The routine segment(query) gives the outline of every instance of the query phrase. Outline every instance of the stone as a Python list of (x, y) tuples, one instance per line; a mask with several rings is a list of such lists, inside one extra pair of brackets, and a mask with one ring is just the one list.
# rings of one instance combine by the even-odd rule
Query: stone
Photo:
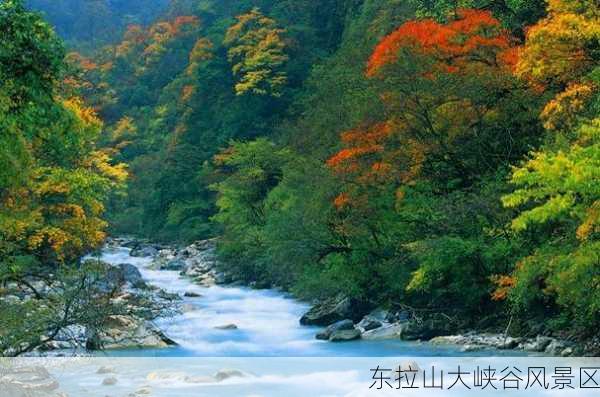
[(141, 244), (134, 247), (130, 252), (130, 256), (135, 257), (152, 257), (157, 255), (159, 251), (154, 246)]
[(386, 324), (381, 327), (368, 331), (367, 331), (362, 334), (362, 338), (368, 340), (376, 340), (397, 339), (401, 338), (402, 335), (407, 326), (407, 323), (395, 323), (391, 324)]
[(198, 298), (202, 297), (202, 295), (198, 293), (192, 291), (188, 291), (184, 293), (184, 297), (193, 298)]
[(234, 324), (225, 324), (227, 325), (223, 325), (214, 327), (215, 329), (222, 330), (237, 330), (238, 328), (238, 326)]
[(327, 300), (316, 305), (301, 317), (300, 324), (305, 325), (327, 326), (341, 320), (348, 319), (355, 321), (359, 321), (362, 317), (365, 311), (365, 304), (349, 298), (338, 298)]
[(384, 324), (382, 322), (368, 315), (367, 315), (357, 324), (357, 328), (364, 332), (372, 330), (380, 327)]
[(152, 390), (149, 386), (145, 386), (140, 388), (135, 392), (135, 395), (148, 395), (152, 394)]
[(122, 273), (124, 282), (130, 283), (133, 286), (137, 288), (145, 288), (146, 284), (142, 277), (141, 273), (137, 267), (131, 264), (124, 263), (118, 265), (118, 267)]
[(63, 397), (66, 395), (60, 391), (58, 382), (54, 379), (44, 367), (36, 366), (30, 367), (18, 367), (14, 368), (8, 367), (4, 367), (0, 373), (0, 396), (5, 397)]
[(111, 367), (106, 366), (102, 366), (95, 372), (98, 374), (110, 374), (115, 373), (115, 370)]
[(563, 350), (562, 351), (560, 355), (562, 357), (569, 357), (573, 355), (573, 349), (570, 347), (568, 347)]
[(351, 330), (355, 329), (354, 324), (351, 320), (346, 319), (335, 323), (328, 326), (328, 327), (316, 334), (316, 339), (323, 340), (329, 340), (331, 336), (335, 331), (347, 330)]
[(553, 339), (548, 337), (538, 336), (536, 339), (523, 343), (519, 346), (524, 350), (534, 352), (544, 352), (548, 346), (552, 343)]
[(355, 329), (350, 329), (346, 330), (337, 330), (333, 332), (329, 338), (329, 341), (334, 342), (339, 342), (356, 340), (361, 338), (361, 334), (359, 330)]
[(157, 297), (164, 300), (173, 301), (177, 301), (181, 300), (181, 297), (176, 293), (170, 293), (164, 290), (159, 290), (157, 293)]
[(132, 316), (119, 315), (109, 316), (105, 329), (99, 332), (95, 332), (89, 335), (86, 345), (89, 350), (110, 349), (143, 348), (163, 348), (177, 344), (169, 338), (160, 330), (151, 323)]
[(102, 381), (102, 385), (106, 386), (110, 386), (115, 385), (119, 382), (118, 381), (115, 377), (107, 377)]
[(221, 381), (235, 377), (245, 377), (244, 373), (238, 370), (232, 369), (222, 369), (215, 373), (214, 377), (217, 381)]
[(180, 271), (186, 268), (186, 261), (183, 260), (178, 258), (173, 260), (168, 261), (160, 266), (161, 271), (162, 270), (173, 271)]

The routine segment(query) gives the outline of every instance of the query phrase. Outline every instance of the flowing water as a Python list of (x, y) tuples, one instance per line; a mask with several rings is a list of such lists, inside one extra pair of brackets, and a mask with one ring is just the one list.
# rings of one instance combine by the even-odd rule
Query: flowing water
[[(398, 340), (370, 341), (361, 340), (349, 342), (337, 343), (316, 340), (315, 335), (320, 328), (301, 326), (298, 320), (309, 306), (281, 292), (273, 290), (254, 290), (249, 288), (222, 286), (202, 287), (183, 277), (176, 271), (150, 270), (151, 258), (130, 257), (128, 248), (104, 248), (99, 258), (111, 264), (129, 263), (137, 266), (147, 283), (161, 288), (168, 292), (183, 295), (186, 291), (202, 295), (195, 298), (183, 297), (184, 313), (177, 315), (158, 319), (154, 322), (166, 335), (177, 342), (178, 346), (164, 349), (122, 350), (105, 352), (110, 356), (245, 357), (277, 356), (281, 357), (348, 356), (367, 357), (390, 356), (454, 356), (462, 354), (457, 347), (432, 346), (427, 343), (407, 342)], [(234, 330), (222, 330), (214, 328), (232, 324), (238, 327)], [(469, 355), (490, 355), (489, 351), (480, 351)], [(495, 355), (502, 354), (496, 350)]]

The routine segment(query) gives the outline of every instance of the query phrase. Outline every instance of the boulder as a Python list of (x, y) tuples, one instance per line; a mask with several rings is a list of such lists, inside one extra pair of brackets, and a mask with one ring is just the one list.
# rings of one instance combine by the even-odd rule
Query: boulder
[(373, 330), (367, 331), (362, 334), (362, 338), (368, 340), (377, 340), (396, 339), (400, 339), (407, 326), (407, 323), (394, 323), (392, 324), (386, 324)]
[(105, 328), (102, 331), (90, 333), (87, 342), (86, 347), (91, 350), (108, 349), (147, 348), (163, 348), (177, 344), (166, 336), (159, 329), (149, 322), (143, 320), (132, 316), (118, 315), (110, 316)]
[(188, 291), (184, 293), (184, 297), (193, 298), (198, 298), (202, 297), (202, 295), (198, 293), (192, 291)]
[(118, 382), (117, 378), (113, 377), (107, 377), (102, 381), (102, 385), (105, 386), (109, 386), (116, 385)]
[(180, 295), (176, 293), (170, 293), (166, 291), (161, 289), (156, 294), (158, 298), (169, 301), (178, 301), (182, 299)]
[(154, 246), (141, 244), (134, 247), (130, 252), (130, 256), (135, 257), (152, 257), (157, 255), (159, 251), (158, 249), (154, 247)]
[(150, 386), (144, 386), (135, 391), (137, 392), (133, 395), (138, 396), (150, 395), (152, 394), (152, 390)]
[[(552, 340), (545, 349), (545, 354), (553, 356), (570, 356), (572, 353), (572, 344), (568, 342), (555, 339)], [(562, 354), (566, 351), (567, 354), (565, 355)], [(570, 349), (570, 354), (569, 352)]]
[(361, 338), (361, 334), (359, 330), (352, 328), (354, 329), (342, 330), (337, 330), (333, 332), (329, 338), (329, 341), (334, 342), (339, 342), (356, 340)]
[(187, 262), (182, 259), (177, 258), (177, 259), (170, 260), (161, 265), (160, 268), (161, 270), (176, 271), (181, 271), (186, 268), (186, 263)]
[(519, 347), (526, 351), (537, 352), (544, 352), (548, 346), (552, 343), (553, 339), (549, 337), (539, 336), (534, 339), (523, 343)]
[(244, 373), (238, 370), (232, 369), (222, 369), (215, 373), (214, 377), (217, 381), (221, 381), (232, 378), (237, 377), (245, 377)]
[(124, 282), (129, 283), (133, 286), (137, 288), (143, 288), (147, 287), (147, 286), (141, 274), (141, 273), (137, 267), (131, 264), (124, 263), (118, 265), (118, 269), (121, 271)]
[(367, 315), (357, 324), (357, 328), (363, 332), (369, 331), (378, 328), (382, 326), (383, 324), (381, 321), (374, 318), (368, 315)]
[(334, 299), (330, 299), (320, 303), (311, 308), (308, 312), (301, 317), (300, 324), (305, 325), (327, 326), (341, 320), (348, 319), (355, 321), (359, 321), (364, 314), (366, 305), (363, 303), (353, 299), (347, 298), (338, 298)]
[(329, 340), (332, 334), (337, 331), (348, 330), (354, 330), (354, 323), (350, 320), (343, 320), (330, 325), (328, 327), (316, 334), (316, 339), (323, 340)]
[(571, 347), (567, 347), (561, 352), (560, 356), (563, 357), (569, 357), (573, 355), (574, 353), (573, 349)]

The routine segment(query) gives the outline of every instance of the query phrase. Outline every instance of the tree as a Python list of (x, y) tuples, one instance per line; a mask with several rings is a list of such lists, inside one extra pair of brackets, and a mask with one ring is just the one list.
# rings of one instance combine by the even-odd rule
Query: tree
[(223, 238), (220, 244), (223, 254), (229, 258), (232, 266), (241, 265), (244, 270), (243, 277), (247, 280), (259, 280), (265, 272), (258, 267), (251, 268), (244, 263), (245, 259), (254, 259), (265, 248), (263, 230), (266, 221), (265, 204), (270, 191), (280, 183), (284, 165), (290, 160), (290, 152), (285, 149), (277, 150), (273, 144), (264, 138), (246, 143), (233, 142), (230, 147), (215, 157), (215, 162), (223, 176), (222, 180), (211, 187), (217, 192), (217, 201), (218, 213), (214, 216), (214, 220), (223, 226)]
[[(84, 312), (94, 306), (94, 302), (83, 303), (92, 291), (85, 288), (86, 284), (74, 286), (60, 277), (85, 280), (85, 270), (77, 269), (77, 262), (83, 254), (100, 246), (104, 242), (106, 225), (102, 218), (105, 201), (110, 191), (121, 186), (127, 174), (123, 164), (113, 164), (108, 154), (96, 148), (95, 144), (101, 132), (101, 123), (92, 110), (85, 107), (79, 98), (61, 98), (60, 83), (65, 69), (62, 46), (48, 25), (36, 14), (27, 12), (20, 1), (5, 1), (0, 4), (0, 27), (4, 32), (0, 40), (0, 163), (5, 166), (0, 171), (0, 287), (0, 296), (23, 289), (29, 292), (30, 300), (15, 303), (2, 299), (0, 316), (6, 320), (0, 332), (0, 353), (17, 354), (29, 351), (55, 336), (61, 328), (70, 325), (74, 317), (91, 319), (81, 324), (93, 326), (98, 318), (91, 314), (87, 317)], [(30, 329), (24, 330), (22, 319), (36, 317), (36, 324)]]
[(239, 95), (250, 93), (261, 95), (271, 95), (276, 97), (282, 95), (282, 89), (285, 85), (287, 80), (286, 74), (282, 69), (288, 58), (285, 52), (285, 45), (282, 36), (285, 31), (278, 28), (275, 21), (263, 15), (258, 9), (254, 8), (248, 13), (237, 17), (238, 22), (229, 28), (225, 37), (224, 43), (228, 48), (228, 58), (232, 65), (232, 72), (238, 78), (234, 91)]
[(545, 89), (556, 95), (546, 105), (540, 116), (547, 131), (548, 141), (544, 147), (530, 154), (528, 160), (513, 170), (511, 180), (516, 190), (503, 197), (503, 205), (520, 210), (512, 224), (514, 231), (522, 234), (528, 231), (537, 234), (531, 254), (521, 260), (513, 273), (500, 288), (499, 298), (508, 297), (517, 311), (532, 311), (540, 301), (553, 309), (559, 323), (573, 321), (585, 331), (597, 326), (600, 307), (600, 263), (598, 259), (600, 223), (600, 122), (598, 113), (600, 79), (598, 75), (599, 58), (597, 50), (600, 9), (595, 2), (564, 0), (549, 1), (548, 16), (530, 29), (518, 64), (517, 73), (541, 90)]
[(429, 19), (406, 22), (379, 42), (368, 61), (366, 73), (378, 90), (388, 119), (376, 122), (369, 121), (342, 134), (343, 149), (329, 159), (327, 165), (337, 174), (342, 186), (334, 203), (340, 214), (339, 226), (356, 255), (358, 247), (364, 254), (361, 261), (379, 272), (383, 263), (392, 263), (405, 291), (396, 293), (402, 296), (410, 294), (422, 304), (444, 308), (450, 302), (457, 308), (463, 305), (471, 310), (482, 310), (491, 304), (489, 296), (492, 286), (488, 278), (503, 265), (498, 255), (511, 256), (513, 248), (503, 235), (501, 221), (505, 216), (497, 202), (497, 193), (502, 190), (501, 176), (536, 143), (539, 128), (534, 116), (537, 106), (528, 89), (513, 77), (512, 72), (516, 60), (514, 39), (489, 12), (474, 10), (458, 10), (456, 19), (441, 23)]

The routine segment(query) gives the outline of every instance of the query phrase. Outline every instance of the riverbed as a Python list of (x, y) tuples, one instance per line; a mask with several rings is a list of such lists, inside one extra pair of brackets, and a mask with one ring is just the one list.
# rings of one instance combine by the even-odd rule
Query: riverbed
[[(190, 279), (180, 276), (179, 271), (151, 270), (152, 257), (130, 257), (130, 249), (123, 247), (107, 247), (101, 251), (99, 259), (114, 265), (125, 263), (136, 265), (147, 283), (183, 297), (183, 313), (157, 319), (153, 322), (170, 338), (176, 342), (178, 346), (161, 349), (142, 349), (110, 350), (99, 354), (103, 355), (127, 357), (265, 357), (269, 356), (288, 357), (332, 357), (336, 356), (377, 357), (457, 356), (466, 354), (470, 356), (515, 355), (515, 351), (509, 352), (484, 350), (465, 353), (455, 346), (435, 346), (425, 342), (409, 342), (395, 339), (372, 341), (361, 340), (336, 343), (314, 339), (320, 328), (300, 326), (299, 319), (309, 306), (280, 291), (272, 290), (258, 290), (236, 286), (218, 286), (205, 287), (194, 284)], [(197, 297), (184, 297), (185, 292), (201, 295)], [(235, 325), (238, 329), (217, 329), (229, 325)]]

